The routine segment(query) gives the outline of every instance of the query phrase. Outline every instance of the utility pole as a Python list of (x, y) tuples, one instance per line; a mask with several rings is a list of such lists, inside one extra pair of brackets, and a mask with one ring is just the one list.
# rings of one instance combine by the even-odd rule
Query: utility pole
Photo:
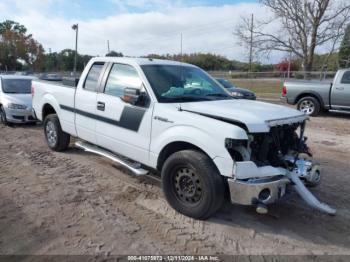
[(181, 62), (183, 62), (183, 34), (181, 33), (180, 48)]
[(72, 28), (76, 33), (75, 46), (75, 50), (74, 65), (74, 77), (78, 76), (76, 75), (77, 67), (77, 57), (78, 41), (78, 27), (79, 29), (78, 22), (76, 25), (75, 23), (72, 27)]
[(110, 47), (109, 40), (107, 40), (107, 54), (111, 53), (110, 52)]
[(253, 37), (254, 21), (254, 16), (255, 15), (251, 14), (251, 18), (250, 35), (250, 45), (249, 62), (249, 71), (252, 72), (252, 68), (253, 52)]

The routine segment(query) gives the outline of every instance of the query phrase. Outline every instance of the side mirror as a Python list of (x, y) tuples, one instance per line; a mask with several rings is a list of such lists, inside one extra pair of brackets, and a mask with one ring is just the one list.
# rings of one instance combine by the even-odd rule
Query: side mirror
[(134, 88), (130, 88), (128, 87), (124, 89), (124, 96), (120, 98), (124, 101), (124, 102), (129, 103), (133, 105), (134, 105), (139, 101), (140, 95), (140, 89)]

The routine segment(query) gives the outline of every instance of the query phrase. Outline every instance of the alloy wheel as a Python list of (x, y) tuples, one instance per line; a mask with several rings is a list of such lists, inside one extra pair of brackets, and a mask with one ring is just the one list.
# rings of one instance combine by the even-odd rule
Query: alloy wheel
[(46, 125), (45, 131), (46, 129), (46, 135), (48, 143), (51, 147), (54, 147), (56, 145), (57, 141), (57, 131), (55, 126), (53, 122), (52, 121), (48, 121)]
[(299, 108), (300, 111), (307, 115), (311, 115), (315, 110), (315, 106), (313, 102), (310, 100), (305, 100), (301, 102)]

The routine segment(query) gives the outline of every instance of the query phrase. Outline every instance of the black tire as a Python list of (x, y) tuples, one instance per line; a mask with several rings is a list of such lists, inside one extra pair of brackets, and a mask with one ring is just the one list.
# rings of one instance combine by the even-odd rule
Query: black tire
[(168, 202), (176, 211), (190, 217), (197, 219), (207, 219), (223, 206), (226, 187), (224, 179), (220, 175), (212, 160), (207, 156), (199, 151), (191, 150), (184, 150), (172, 154), (164, 163), (161, 174), (163, 191)]
[(2, 106), (0, 106), (0, 125), (6, 126), (10, 123), (8, 123), (6, 118), (6, 114)]
[(315, 97), (314, 97), (309, 96), (301, 98), (298, 102), (297, 105), (298, 110), (303, 112), (308, 115), (313, 116), (317, 116), (320, 112), (321, 108), (320, 103)]
[(44, 121), (44, 131), (46, 140), (48, 145), (50, 149), (54, 151), (59, 152), (66, 150), (68, 148), (70, 141), (70, 135), (62, 131), (62, 129), (57, 115), (55, 114), (51, 114), (47, 116), (46, 117)]

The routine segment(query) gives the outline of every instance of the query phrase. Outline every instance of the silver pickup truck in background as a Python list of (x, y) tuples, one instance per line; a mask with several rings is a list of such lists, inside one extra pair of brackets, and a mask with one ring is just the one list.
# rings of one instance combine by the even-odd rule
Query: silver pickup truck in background
[(332, 82), (320, 81), (296, 81), (290, 82), (288, 81), (284, 83), (282, 91), (282, 99), (288, 103), (293, 105), (297, 105), (297, 109), (308, 115), (314, 116), (318, 115), (321, 111), (325, 111), (329, 110), (341, 112), (350, 112), (350, 69), (342, 69), (337, 72)]

